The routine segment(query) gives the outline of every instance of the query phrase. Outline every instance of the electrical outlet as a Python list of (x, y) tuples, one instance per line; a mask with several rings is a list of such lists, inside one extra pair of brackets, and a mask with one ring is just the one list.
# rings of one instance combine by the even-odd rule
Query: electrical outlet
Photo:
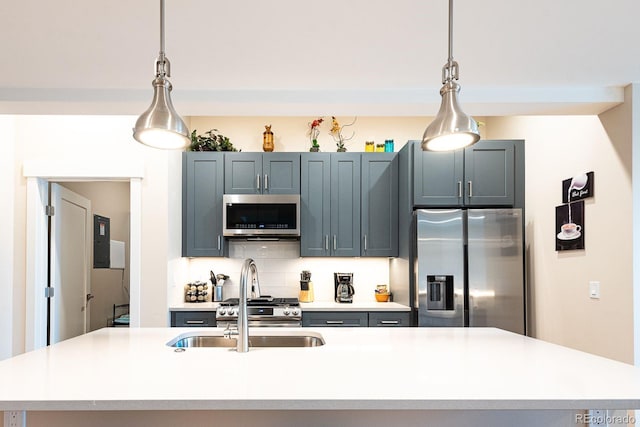
[(25, 411), (4, 411), (4, 427), (26, 427), (26, 418)]

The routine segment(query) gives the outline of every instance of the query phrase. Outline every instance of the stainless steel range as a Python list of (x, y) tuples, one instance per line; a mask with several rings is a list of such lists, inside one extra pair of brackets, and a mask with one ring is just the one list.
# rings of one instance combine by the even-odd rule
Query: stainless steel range
[[(253, 327), (275, 327), (279, 326), (292, 327), (302, 326), (302, 311), (300, 307), (298, 298), (275, 298), (263, 296), (262, 297), (249, 299), (247, 301), (248, 326)], [(223, 301), (217, 309), (216, 314), (217, 326), (224, 328), (237, 325), (237, 320), (239, 309), (239, 302), (238, 298), (233, 298)]]

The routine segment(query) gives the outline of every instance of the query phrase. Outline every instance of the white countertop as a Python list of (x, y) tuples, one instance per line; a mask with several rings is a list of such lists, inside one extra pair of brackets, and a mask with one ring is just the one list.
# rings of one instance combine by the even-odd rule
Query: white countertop
[[(410, 311), (410, 307), (402, 304), (391, 302), (378, 302), (374, 301), (366, 302), (342, 303), (338, 303), (331, 301), (318, 301), (309, 303), (300, 303), (301, 307), (303, 311)], [(170, 311), (216, 311), (219, 303), (215, 302), (189, 303), (185, 302), (183, 303), (175, 304), (170, 307)]]
[(221, 330), (213, 328), (107, 328), (0, 362), (0, 410), (206, 410), (375, 409), (401, 410), (410, 409), (475, 409), (479, 410), (526, 409), (534, 410), (595, 408), (640, 409), (640, 368), (492, 328), (253, 328), (250, 333), (320, 333), (326, 341), (325, 346), (308, 348), (253, 348), (243, 355), (226, 348), (189, 348), (180, 353), (164, 344), (183, 333), (220, 334)]

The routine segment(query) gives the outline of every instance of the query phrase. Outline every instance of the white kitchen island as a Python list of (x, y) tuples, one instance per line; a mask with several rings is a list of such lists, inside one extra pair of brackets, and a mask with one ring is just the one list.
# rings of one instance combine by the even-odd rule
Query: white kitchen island
[(189, 348), (179, 352), (165, 344), (180, 334), (222, 334), (221, 328), (107, 328), (0, 362), (0, 410), (26, 411), (27, 426), (176, 425), (380, 426), (433, 425), (552, 426), (576, 425), (576, 414), (587, 409), (640, 409), (640, 368), (492, 328), (263, 328), (250, 330), (252, 334), (311, 333), (323, 335), (325, 346), (305, 348), (253, 348), (242, 354), (226, 348)]

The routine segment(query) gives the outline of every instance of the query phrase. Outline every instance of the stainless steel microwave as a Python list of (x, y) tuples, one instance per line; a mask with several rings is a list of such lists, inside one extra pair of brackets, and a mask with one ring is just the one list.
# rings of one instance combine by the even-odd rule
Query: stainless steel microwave
[(250, 195), (238, 194), (232, 195), (228, 194), (223, 196), (223, 235), (233, 237), (269, 236), (296, 237), (300, 235), (300, 195)]

